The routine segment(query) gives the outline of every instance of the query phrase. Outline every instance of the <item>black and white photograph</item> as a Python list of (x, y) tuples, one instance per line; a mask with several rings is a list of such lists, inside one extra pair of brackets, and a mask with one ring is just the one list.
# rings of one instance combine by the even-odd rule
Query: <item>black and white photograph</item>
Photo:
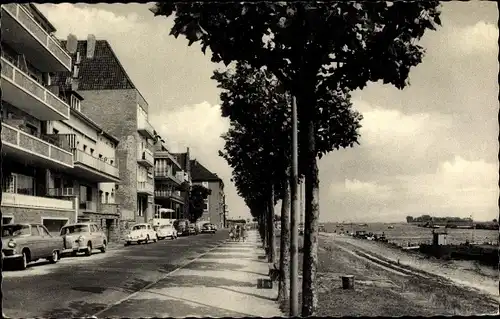
[(42, 3), (20, 2), (1, 4), (1, 85), (1, 318), (123, 318), (366, 317), (499, 316), (499, 207), (500, 203), (499, 4), (493, 1), (309, 1), (186, 1), (99, 3)]

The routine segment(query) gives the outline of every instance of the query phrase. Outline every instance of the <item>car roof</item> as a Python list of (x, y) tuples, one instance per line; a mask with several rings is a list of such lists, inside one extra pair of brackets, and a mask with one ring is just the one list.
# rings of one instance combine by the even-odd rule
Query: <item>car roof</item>
[(145, 225), (143, 226), (148, 225), (150, 224), (146, 223), (138, 223), (133, 225), (134, 226), (140, 226), (138, 225), (142, 226)]
[(73, 223), (64, 225), (63, 227), (66, 227), (80, 225), (87, 225), (85, 226), (91, 225), (95, 225), (95, 223), (89, 222), (82, 222), (78, 223)]
[(4, 224), (1, 226), (41, 226), (41, 224), (31, 223), (12, 223), (8, 224)]

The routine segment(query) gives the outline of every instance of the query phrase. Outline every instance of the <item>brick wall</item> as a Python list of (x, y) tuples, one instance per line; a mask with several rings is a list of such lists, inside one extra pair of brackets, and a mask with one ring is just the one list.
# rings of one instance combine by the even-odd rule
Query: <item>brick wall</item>
[(222, 199), (220, 192), (220, 182), (210, 181), (208, 184), (211, 191), (211, 195), (209, 195), (209, 211), (211, 223), (215, 224), (222, 229), (223, 225), (222, 206), (221, 207)]
[(41, 209), (23, 208), (4, 206), (2, 204), (1, 210), (2, 212), (2, 216), (7, 217), (14, 216), (14, 222), (27, 223), (42, 223), (42, 217), (63, 218), (61, 219), (67, 218), (70, 223), (75, 221), (75, 211), (64, 211), (45, 209)]
[(117, 156), (121, 181), (118, 185), (115, 196), (115, 201), (120, 205), (121, 220), (135, 220), (137, 209), (137, 153), (139, 137), (137, 130), (137, 110), (138, 94), (135, 89), (122, 90), (78, 91), (84, 98), (81, 104), (82, 113), (88, 116), (98, 124), (105, 130), (119, 139), (119, 143), (117, 147)]

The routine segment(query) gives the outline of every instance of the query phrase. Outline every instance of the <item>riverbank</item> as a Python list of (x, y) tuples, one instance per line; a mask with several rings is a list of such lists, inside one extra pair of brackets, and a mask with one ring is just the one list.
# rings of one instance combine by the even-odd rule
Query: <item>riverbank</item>
[[(412, 254), (392, 249), (377, 243), (331, 234), (321, 234), (319, 238), (320, 248), (318, 252), (319, 262), (317, 276), (318, 300), (318, 316), (416, 316), (494, 314), (498, 312), (498, 282), (490, 278), (472, 284), (468, 281), (460, 283), (456, 280), (464, 271), (454, 269), (455, 275), (451, 276), (452, 270), (448, 268), (443, 276), (435, 275), (435, 269), (427, 266), (418, 268), (412, 267), (416, 264), (427, 265), (425, 260), (418, 263), (409, 263)], [(341, 275), (355, 275), (355, 290), (345, 290), (341, 288)], [(300, 259), (300, 269), (302, 269), (302, 254)], [(496, 286), (496, 294), (493, 294), (493, 286)], [(286, 305), (282, 305), (283, 310), (288, 310)], [(486, 284), (486, 289), (479, 287)], [(400, 264), (396, 264), (399, 258)]]

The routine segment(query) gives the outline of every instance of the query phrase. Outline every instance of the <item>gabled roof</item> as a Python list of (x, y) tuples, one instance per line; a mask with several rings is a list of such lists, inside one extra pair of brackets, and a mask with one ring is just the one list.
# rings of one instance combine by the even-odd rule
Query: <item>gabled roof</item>
[(208, 169), (195, 159), (190, 161), (190, 165), (191, 175), (192, 181), (218, 181), (222, 182), (222, 179), (220, 178), (215, 174), (208, 170)]
[[(87, 58), (87, 40), (81, 40), (77, 42), (77, 50), (80, 54), (80, 62), (78, 65), (78, 79), (79, 81), (78, 90), (96, 90), (131, 89), (137, 89), (129, 77), (110, 45), (106, 40), (96, 40), (94, 55), (91, 59)], [(58, 78), (58, 84), (64, 84), (67, 76), (71, 76), (71, 72), (61, 76), (65, 79)], [(66, 46), (67, 41), (63, 40), (61, 42), (63, 46)], [(72, 55), (73, 61), (76, 61), (76, 53)]]

